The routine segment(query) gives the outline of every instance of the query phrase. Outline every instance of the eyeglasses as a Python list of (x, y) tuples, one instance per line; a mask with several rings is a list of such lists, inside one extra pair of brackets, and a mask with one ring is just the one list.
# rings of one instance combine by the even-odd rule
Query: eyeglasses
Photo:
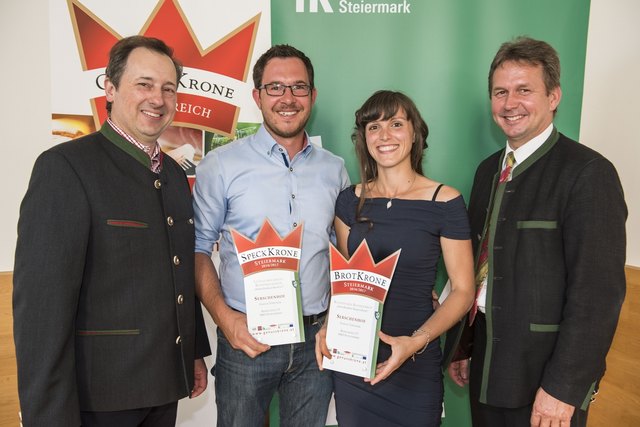
[(311, 91), (311, 86), (304, 84), (285, 85), (278, 83), (269, 83), (263, 85), (257, 88), (260, 90), (264, 89), (269, 96), (283, 96), (288, 87), (291, 91), (293, 96), (300, 97), (308, 96)]

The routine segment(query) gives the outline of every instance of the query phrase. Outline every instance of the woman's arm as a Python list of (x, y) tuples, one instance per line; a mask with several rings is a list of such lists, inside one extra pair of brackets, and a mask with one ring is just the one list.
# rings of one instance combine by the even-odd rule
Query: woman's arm
[(395, 337), (379, 332), (380, 339), (392, 347), (392, 354), (389, 359), (378, 364), (375, 377), (371, 381), (372, 385), (385, 379), (409, 358), (426, 347), (428, 343), (445, 332), (452, 326), (461, 319), (470, 308), (472, 304), (475, 292), (472, 249), (470, 240), (458, 240), (441, 237), (441, 244), (446, 268), (451, 284), (451, 292), (441, 306), (416, 331), (412, 336), (403, 336)]

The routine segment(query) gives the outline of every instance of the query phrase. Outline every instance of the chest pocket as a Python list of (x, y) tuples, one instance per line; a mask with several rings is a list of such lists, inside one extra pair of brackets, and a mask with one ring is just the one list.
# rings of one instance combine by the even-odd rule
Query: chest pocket
[(557, 221), (533, 220), (528, 221), (517, 221), (517, 228), (520, 229), (557, 229), (558, 227)]

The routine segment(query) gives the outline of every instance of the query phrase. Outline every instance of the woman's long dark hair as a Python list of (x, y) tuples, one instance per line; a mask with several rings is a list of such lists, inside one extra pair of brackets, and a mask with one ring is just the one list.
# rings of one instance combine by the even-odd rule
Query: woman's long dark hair
[(352, 138), (359, 163), (361, 189), (356, 214), (356, 220), (360, 222), (368, 222), (372, 225), (369, 219), (362, 217), (362, 210), (367, 194), (367, 184), (376, 179), (378, 175), (377, 163), (369, 153), (366, 142), (366, 127), (371, 121), (390, 120), (401, 108), (405, 111), (408, 121), (412, 124), (414, 132), (414, 142), (411, 149), (411, 167), (417, 173), (423, 176), (422, 163), (424, 151), (427, 147), (428, 127), (413, 101), (407, 96), (400, 92), (385, 90), (381, 90), (376, 92), (370, 97), (365, 102), (355, 113), (355, 125)]

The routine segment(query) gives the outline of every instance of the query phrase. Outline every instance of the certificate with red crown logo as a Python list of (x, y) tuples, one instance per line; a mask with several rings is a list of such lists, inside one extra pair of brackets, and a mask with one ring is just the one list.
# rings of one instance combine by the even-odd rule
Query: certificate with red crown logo
[(401, 250), (395, 252), (376, 264), (373, 259), (365, 239), (349, 259), (347, 261), (334, 246), (330, 246), (331, 276), (331, 301), (328, 319), (326, 341), (333, 358), (323, 357), (323, 368), (367, 378), (373, 378), (375, 374), (379, 339), (378, 334), (381, 326), (383, 307)]
[(288, 235), (282, 238), (266, 218), (255, 241), (232, 229), (231, 233), (244, 277), (247, 323), (249, 331), (256, 340), (269, 345), (277, 345), (301, 342), (305, 340), (304, 330), (302, 327), (302, 310), (299, 274), (299, 266), (303, 225), (299, 225)]

